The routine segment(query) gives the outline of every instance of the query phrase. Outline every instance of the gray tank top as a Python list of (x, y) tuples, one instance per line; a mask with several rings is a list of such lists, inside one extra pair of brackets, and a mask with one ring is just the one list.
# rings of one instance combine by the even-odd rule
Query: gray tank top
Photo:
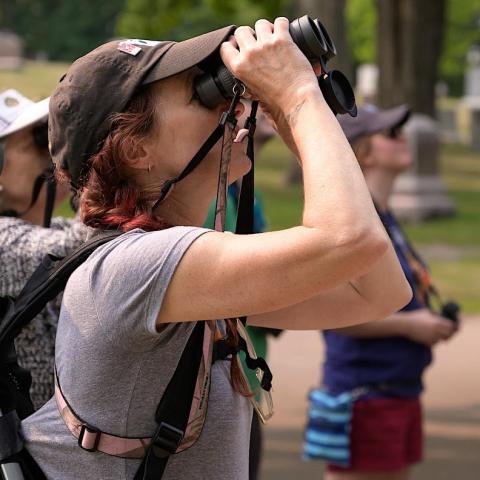
[[(174, 227), (163, 231), (145, 233), (140, 230), (134, 230), (117, 238), (96, 250), (88, 260), (72, 274), (65, 289), (59, 321), (56, 345), (56, 363), (62, 391), (75, 412), (85, 421), (105, 432), (126, 437), (150, 437), (155, 429), (154, 414), (158, 403), (175, 369), (194, 323), (171, 323), (157, 333), (155, 323), (164, 295), (177, 265), (192, 242), (209, 230), (193, 227)], [(206, 420), (200, 439), (191, 448), (170, 458), (162, 480), (209, 479), (229, 479), (246, 480), (248, 476), (248, 454), (251, 416), (252, 412), (248, 400), (232, 390), (230, 383), (230, 362), (220, 361), (213, 364), (211, 389)], [(87, 452), (81, 449), (61, 418), (55, 400), (51, 399), (45, 406), (22, 422), (27, 448), (49, 479), (67, 480), (84, 479), (120, 480), (133, 478), (140, 461)]]

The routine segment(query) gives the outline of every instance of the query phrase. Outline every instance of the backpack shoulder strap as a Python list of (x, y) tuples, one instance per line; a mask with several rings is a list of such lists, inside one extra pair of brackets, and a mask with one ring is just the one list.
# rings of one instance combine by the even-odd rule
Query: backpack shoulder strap
[(20, 293), (15, 299), (8, 297), (2, 297), (0, 307), (0, 345), (7, 341), (14, 339), (25, 325), (29, 323), (44, 307), (50, 301), (63, 290), (72, 272), (86, 260), (96, 248), (119, 236), (123, 232), (117, 231), (110, 231), (96, 236), (82, 245), (66, 257), (57, 257), (51, 254), (47, 254), (29, 279)]

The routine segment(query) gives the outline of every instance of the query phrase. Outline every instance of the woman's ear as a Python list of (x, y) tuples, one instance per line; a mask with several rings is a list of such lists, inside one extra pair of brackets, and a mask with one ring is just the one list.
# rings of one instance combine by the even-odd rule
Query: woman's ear
[(352, 146), (352, 148), (358, 161), (361, 168), (364, 169), (372, 167), (375, 161), (373, 156), (371, 154), (372, 152), (371, 137), (363, 137), (355, 142)]
[(148, 169), (151, 163), (149, 151), (148, 146), (142, 141), (131, 139), (129, 143), (125, 147), (124, 157), (128, 159), (128, 163), (130, 167), (135, 169), (144, 170)]

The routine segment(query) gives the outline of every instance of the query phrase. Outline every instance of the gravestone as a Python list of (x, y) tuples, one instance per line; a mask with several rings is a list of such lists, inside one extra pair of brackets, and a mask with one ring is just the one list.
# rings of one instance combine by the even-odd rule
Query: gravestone
[(378, 66), (374, 64), (362, 64), (357, 68), (356, 75), (356, 96), (359, 103), (370, 103), (375, 104), (377, 99), (379, 73)]
[(23, 58), (23, 41), (19, 36), (11, 32), (4, 31), (0, 31), (0, 69), (18, 69), (22, 67), (24, 59)]
[(468, 68), (465, 77), (465, 95), (463, 99), (470, 113), (470, 145), (475, 151), (480, 151), (480, 46), (476, 45), (471, 47), (467, 55)]
[(397, 179), (391, 201), (391, 206), (400, 219), (408, 221), (418, 222), (432, 217), (447, 216), (455, 214), (455, 207), (452, 201), (447, 195), (444, 183), (438, 174), (439, 170), (439, 151), (440, 143), (437, 123), (429, 116), (422, 114), (413, 114), (404, 129), (405, 133), (413, 155), (413, 163), (411, 168)]

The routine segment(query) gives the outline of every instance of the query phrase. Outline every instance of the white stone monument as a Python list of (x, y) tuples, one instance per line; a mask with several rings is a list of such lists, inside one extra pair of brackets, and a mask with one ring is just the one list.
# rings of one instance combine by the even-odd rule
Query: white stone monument
[(475, 151), (480, 151), (480, 45), (476, 45), (471, 47), (467, 55), (467, 59), (468, 67), (465, 78), (465, 94), (463, 100), (467, 107), (470, 113), (470, 145)]
[(376, 102), (378, 90), (378, 83), (379, 73), (378, 66), (374, 64), (362, 64), (357, 68), (356, 75), (356, 94), (360, 103), (370, 103), (375, 104)]
[(417, 222), (434, 217), (451, 215), (455, 213), (455, 208), (453, 202), (447, 195), (444, 183), (438, 174), (439, 169), (438, 160), (440, 142), (437, 123), (429, 116), (422, 114), (413, 114), (404, 129), (405, 133), (413, 154), (413, 164), (409, 171), (400, 176), (397, 180), (391, 202), (391, 206), (400, 219)]

